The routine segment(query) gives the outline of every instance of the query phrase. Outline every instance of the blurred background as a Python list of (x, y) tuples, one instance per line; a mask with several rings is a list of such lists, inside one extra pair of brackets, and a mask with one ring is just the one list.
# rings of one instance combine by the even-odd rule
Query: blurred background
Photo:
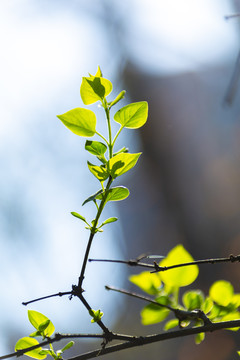
[[(126, 259), (135, 258), (143, 252), (166, 255), (171, 248), (180, 243), (197, 259), (225, 256), (240, 253), (240, 107), (237, 75), (230, 86), (239, 50), (239, 17), (226, 21), (225, 16), (240, 11), (240, 1), (222, 0), (130, 0), (126, 2), (111, 0), (0, 0), (0, 78), (1, 119), (0, 124), (0, 267), (1, 271), (0, 326), (0, 355), (13, 351), (15, 341), (33, 331), (27, 319), (27, 310), (21, 303), (38, 297), (69, 290), (77, 282), (88, 237), (83, 225), (69, 214), (75, 210), (90, 219), (95, 217), (95, 208), (90, 203), (81, 208), (82, 201), (98, 189), (98, 183), (87, 169), (84, 139), (71, 134), (55, 116), (82, 105), (79, 93), (82, 76), (95, 73), (99, 64), (104, 76), (112, 81), (114, 88), (111, 99), (124, 88), (128, 92), (121, 106), (134, 101), (148, 100), (149, 104), (149, 119), (147, 124), (137, 131), (124, 130), (118, 146), (127, 145), (131, 152), (144, 151), (137, 167), (119, 180), (130, 189), (131, 195), (126, 201), (107, 206), (104, 217), (119, 216), (119, 221), (105, 228), (104, 233), (97, 236), (91, 252), (91, 258)], [(120, 294), (109, 293), (104, 290), (105, 284), (137, 290), (128, 282), (128, 275), (137, 271), (124, 266), (105, 263), (92, 263), (87, 266), (85, 286), (87, 299), (93, 308), (101, 308), (105, 314), (104, 323), (115, 332), (140, 335), (162, 332), (162, 324), (142, 327), (139, 312), (145, 304)], [(197, 347), (192, 337), (147, 346), (107, 356), (116, 359), (179, 359), (237, 359), (236, 350), (240, 348), (239, 339), (228, 331), (207, 335), (205, 341)], [(78, 300), (65, 298), (51, 299), (33, 304), (27, 308), (42, 312), (52, 320), (58, 332), (99, 332), (98, 327), (90, 323), (89, 316)], [(240, 293), (238, 264), (203, 266), (194, 287), (200, 286), (207, 293), (212, 282), (219, 279), (229, 280)], [(66, 357), (98, 347), (100, 342), (79, 341)], [(101, 109), (94, 105), (90, 108), (98, 114), (98, 130), (106, 132), (105, 121)]]

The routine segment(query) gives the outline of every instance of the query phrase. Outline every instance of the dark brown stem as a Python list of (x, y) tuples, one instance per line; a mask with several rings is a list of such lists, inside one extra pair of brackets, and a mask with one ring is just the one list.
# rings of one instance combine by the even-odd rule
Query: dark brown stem
[(174, 331), (171, 331), (155, 335), (151, 335), (144, 337), (137, 337), (132, 341), (110, 346), (106, 348), (102, 349), (98, 349), (75, 357), (70, 358), (67, 360), (84, 360), (91, 359), (97, 356), (101, 356), (107, 354), (117, 352), (122, 350), (152, 343), (186, 336), (198, 334), (204, 332), (211, 332), (222, 329), (226, 329), (240, 327), (240, 320), (232, 320), (232, 321), (213, 323), (206, 325), (198, 327), (190, 328), (186, 328)]

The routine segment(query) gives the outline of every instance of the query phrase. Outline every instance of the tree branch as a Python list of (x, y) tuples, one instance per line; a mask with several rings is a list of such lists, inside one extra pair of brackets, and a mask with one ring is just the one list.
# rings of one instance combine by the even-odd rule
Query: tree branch
[(126, 260), (120, 260), (98, 259), (89, 259), (89, 261), (109, 262), (125, 264), (131, 266), (138, 266), (153, 269), (152, 273), (153, 272), (157, 272), (170, 270), (176, 268), (195, 265), (209, 264), (213, 264), (225, 262), (240, 262), (240, 255), (235, 256), (231, 254), (229, 257), (221, 258), (215, 258), (200, 260), (192, 261), (192, 262), (176, 264), (174, 265), (161, 267), (155, 262), (152, 264), (144, 263), (139, 261), (138, 259), (125, 261)]
[(97, 356), (101, 356), (107, 354), (117, 352), (122, 350), (152, 343), (186, 336), (193, 335), (204, 332), (211, 332), (222, 329), (227, 329), (231, 328), (240, 327), (240, 320), (232, 320), (232, 321), (213, 323), (206, 325), (198, 327), (190, 328), (186, 328), (174, 331), (171, 331), (155, 335), (151, 335), (144, 337), (137, 337), (132, 341), (110, 346), (105, 348), (101, 348), (75, 357), (70, 358), (67, 360), (84, 360), (91, 359)]

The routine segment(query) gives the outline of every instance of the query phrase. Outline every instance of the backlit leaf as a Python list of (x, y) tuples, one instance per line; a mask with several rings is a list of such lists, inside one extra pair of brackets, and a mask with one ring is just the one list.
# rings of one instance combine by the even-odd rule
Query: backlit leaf
[(147, 293), (153, 295), (154, 295), (158, 294), (160, 286), (161, 286), (161, 281), (159, 273), (151, 273), (147, 271), (145, 272), (141, 272), (140, 274), (136, 275), (131, 275), (129, 278), (130, 281), (137, 286)]
[(120, 92), (117, 96), (110, 104), (109, 109), (116, 104), (122, 99), (123, 99), (126, 92), (125, 90), (124, 90)]
[[(217, 320), (219, 321), (226, 321), (239, 320), (240, 318), (240, 314), (237, 310), (236, 312), (232, 312), (228, 314), (227, 314), (220, 319)], [(238, 331), (240, 327), (237, 327), (233, 328), (228, 328), (228, 330), (234, 331)]]
[(208, 314), (211, 310), (213, 307), (213, 302), (211, 298), (209, 297), (207, 297), (202, 305), (201, 310), (206, 314)]
[(148, 325), (155, 324), (162, 321), (166, 319), (170, 312), (171, 311), (167, 309), (154, 304), (148, 304), (141, 312), (142, 325)]
[(112, 217), (107, 219), (101, 224), (101, 227), (107, 224), (117, 221), (119, 219), (116, 217)]
[(171, 319), (173, 320), (169, 320), (166, 324), (165, 323), (164, 330), (169, 330), (173, 328), (178, 326), (179, 324), (179, 320), (177, 319)]
[[(28, 317), (30, 322), (36, 329), (37, 330), (41, 331), (40, 329), (43, 324), (45, 324), (47, 320), (49, 320), (46, 316), (39, 312), (32, 310), (28, 310)], [(55, 330), (54, 326), (51, 321), (50, 321), (48, 325), (44, 330), (43, 332), (44, 336), (46, 336), (50, 337), (53, 333)]]
[(57, 116), (67, 128), (73, 132), (74, 134), (85, 137), (91, 137), (95, 134), (96, 130), (96, 115), (90, 110), (82, 108), (75, 108), (61, 115), (57, 115)]
[(204, 339), (205, 337), (205, 333), (203, 332), (201, 333), (199, 333), (195, 335), (195, 342), (196, 344), (200, 344)]
[(74, 341), (71, 341), (67, 343), (61, 350), (63, 352), (67, 350), (73, 346), (74, 345)]
[(203, 293), (199, 290), (194, 290), (196, 291), (191, 291), (185, 292), (182, 299), (183, 299), (183, 303), (186, 308), (190, 311), (197, 309), (201, 309), (201, 307), (204, 301), (204, 297)]
[(110, 174), (112, 177), (114, 179), (119, 176), (125, 173), (135, 166), (136, 163), (141, 153), (132, 154), (130, 153), (121, 153), (111, 158), (108, 163), (109, 163), (109, 168)]
[(89, 197), (83, 202), (82, 206), (91, 201), (93, 201), (98, 197), (96, 196), (104, 191), (101, 189), (94, 194)]
[(85, 144), (85, 149), (95, 156), (99, 156), (104, 155), (107, 149), (107, 147), (106, 145), (102, 143), (97, 141), (93, 141), (87, 140)]
[[(28, 337), (25, 337), (18, 340), (15, 346), (15, 351), (23, 350), (25, 349), (39, 344), (39, 343), (36, 339)], [(45, 359), (47, 355), (45, 354), (39, 354), (39, 353), (42, 349), (43, 348), (39, 347), (35, 349), (27, 352), (24, 354), (26, 355), (33, 358), (38, 359)]]
[(232, 285), (230, 282), (222, 280), (218, 280), (220, 281), (216, 281), (211, 287), (209, 291), (209, 294), (212, 300), (213, 300), (218, 304), (223, 306), (227, 306), (231, 301), (233, 297), (234, 293), (234, 290)]
[(92, 77), (93, 76), (89, 77), (83, 77), (80, 89), (80, 93), (82, 100), (85, 105), (89, 105), (94, 103), (100, 100), (102, 100), (111, 93), (112, 89), (112, 83), (108, 80), (104, 78), (96, 76)]
[(71, 212), (71, 213), (74, 217), (78, 218), (84, 222), (87, 223), (86, 219), (84, 219), (86, 218), (81, 215), (75, 212)]
[(138, 102), (129, 104), (118, 110), (114, 116), (114, 120), (119, 123), (123, 126), (130, 129), (134, 129), (139, 128), (145, 124), (147, 120), (148, 114), (148, 103), (145, 101), (141, 102)]
[[(116, 187), (112, 187), (112, 188), (108, 190), (107, 195), (106, 202), (111, 201), (119, 201), (123, 200), (129, 196), (129, 191), (126, 187), (122, 186), (118, 186)], [(96, 197), (96, 199), (102, 200), (103, 198), (103, 192), (101, 191)]]
[(101, 182), (106, 180), (109, 176), (107, 169), (103, 166), (99, 166), (91, 164), (88, 160), (88, 167), (91, 173)]
[[(190, 266), (185, 266), (161, 272), (161, 278), (164, 283), (168, 286), (173, 287), (181, 287), (186, 286), (194, 282), (198, 275), (199, 271), (197, 265), (192, 265)], [(168, 253), (167, 257), (160, 262), (160, 266), (162, 267), (185, 263), (195, 261), (192, 257), (185, 249), (182, 245), (177, 245)]]

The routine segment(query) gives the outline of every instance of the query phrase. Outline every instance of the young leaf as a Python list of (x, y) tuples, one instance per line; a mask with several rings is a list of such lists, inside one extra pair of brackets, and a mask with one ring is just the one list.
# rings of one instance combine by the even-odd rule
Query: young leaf
[(88, 160), (88, 167), (91, 173), (101, 182), (106, 180), (109, 176), (109, 174), (107, 170), (104, 165), (99, 166), (91, 164)]
[(95, 76), (94, 76), (89, 73), (89, 76), (92, 77), (102, 77), (102, 72), (100, 67), (99, 65), (96, 73)]
[(82, 206), (91, 201), (93, 201), (97, 198), (97, 194), (98, 195), (104, 191), (101, 189), (94, 194), (87, 198), (82, 204)]
[(91, 153), (92, 154), (96, 156), (100, 156), (104, 155), (107, 150), (107, 146), (106, 145), (102, 143), (97, 141), (93, 141), (87, 140), (85, 144), (85, 149)]
[(90, 110), (82, 108), (75, 108), (61, 115), (57, 115), (57, 116), (67, 128), (73, 132), (74, 134), (85, 137), (91, 137), (95, 134), (96, 130), (96, 115)]
[(132, 154), (130, 153), (121, 153), (111, 158), (108, 163), (109, 164), (109, 168), (110, 174), (112, 177), (114, 179), (119, 176), (127, 172), (132, 168), (134, 167), (141, 153)]
[[(116, 187), (112, 187), (112, 188), (108, 190), (107, 195), (106, 202), (111, 201), (119, 201), (123, 200), (129, 196), (129, 191), (126, 187), (122, 186), (118, 186)], [(101, 191), (100, 191), (95, 198), (99, 200), (102, 200), (103, 196), (103, 192)]]
[(209, 291), (209, 294), (212, 300), (213, 300), (218, 304), (223, 306), (227, 306), (231, 301), (233, 297), (234, 293), (234, 291), (233, 287), (230, 282), (225, 281), (223, 280), (219, 280), (221, 281), (216, 281), (211, 287)]
[(49, 325), (50, 324), (50, 320), (48, 318), (47, 320), (40, 324), (38, 328), (39, 333), (40, 332), (43, 332)]
[(191, 291), (185, 292), (182, 299), (183, 299), (183, 303), (186, 308), (190, 311), (197, 309), (201, 309), (202, 305), (204, 301), (204, 296), (202, 292), (203, 291), (197, 290), (193, 291)]
[[(228, 315), (223, 316), (220, 321), (226, 321), (239, 320), (240, 318), (240, 314), (237, 310), (236, 312), (232, 312), (227, 314)], [(239, 327), (234, 327), (236, 328), (228, 328), (228, 330), (234, 331), (238, 331), (239, 329)], [(219, 319), (218, 320), (219, 322)]]
[[(15, 346), (15, 351), (23, 350), (25, 349), (39, 344), (39, 342), (35, 339), (29, 337), (25, 337), (18, 340)], [(38, 359), (45, 359), (47, 355), (46, 354), (42, 354), (41, 356), (40, 352), (42, 349), (43, 348), (39, 347), (35, 349), (27, 352), (24, 354), (26, 355), (33, 358)]]
[(71, 212), (71, 213), (74, 217), (78, 218), (87, 224), (88, 224), (85, 218), (81, 215), (76, 212)]
[(200, 344), (204, 339), (205, 337), (205, 333), (203, 332), (201, 333), (199, 333), (195, 335), (195, 342), (196, 344)]
[(119, 123), (124, 127), (131, 129), (135, 129), (139, 128), (145, 124), (147, 120), (148, 114), (148, 103), (145, 101), (141, 102), (133, 103), (125, 106), (119, 110), (118, 110), (114, 116), (114, 120)]
[(163, 307), (158, 306), (154, 304), (148, 304), (141, 312), (142, 324), (145, 325), (150, 325), (155, 324), (162, 321), (166, 319), (170, 312), (171, 311)]
[(112, 92), (112, 83), (108, 80), (104, 78), (96, 76), (94, 77), (90, 76), (92, 77), (83, 77), (80, 89), (80, 93), (82, 100), (85, 105), (89, 105), (94, 103), (100, 100), (101, 101)]
[(179, 324), (179, 320), (177, 319), (171, 319), (173, 320), (169, 320), (166, 324), (165, 323), (164, 330), (166, 330), (166, 331), (178, 326)]
[[(191, 266), (185, 266), (161, 272), (161, 278), (164, 283), (168, 286), (173, 287), (181, 287), (186, 286), (194, 282), (198, 275), (199, 271), (197, 265), (193, 265)], [(185, 263), (194, 261), (192, 257), (185, 249), (182, 245), (177, 245), (168, 253), (167, 257), (160, 262), (160, 266), (162, 267)]]
[(50, 337), (53, 333), (55, 330), (54, 326), (51, 321), (49, 323), (47, 327), (42, 331), (41, 332), (40, 327), (48, 320), (50, 320), (47, 317), (39, 312), (31, 310), (28, 310), (28, 317), (31, 324), (45, 336)]
[(201, 310), (206, 314), (208, 314), (211, 310), (213, 307), (213, 302), (211, 298), (209, 297), (207, 297), (201, 307)]
[(129, 149), (128, 151), (128, 148), (124, 147), (122, 148), (116, 152), (114, 154), (113, 152), (113, 157), (121, 153), (128, 153)]
[(112, 217), (107, 219), (99, 226), (101, 227), (107, 224), (117, 221), (119, 219), (116, 217)]
[(161, 285), (161, 281), (159, 273), (152, 273), (145, 271), (147, 272), (143, 272), (137, 275), (133, 275), (129, 277), (129, 280), (134, 284), (142, 289), (142, 290), (151, 295), (155, 295), (159, 293), (159, 289)]
[(115, 99), (111, 102), (110, 101), (109, 108), (109, 109), (116, 104), (122, 99), (124, 98), (126, 91), (124, 90), (120, 92)]
[(92, 320), (91, 321), (92, 323), (100, 321), (103, 315), (103, 312), (99, 311), (101, 310), (96, 310), (90, 309), (89, 312), (90, 316), (92, 316)]
[(74, 341), (71, 341), (68, 343), (61, 349), (62, 353), (70, 348), (74, 345)]

